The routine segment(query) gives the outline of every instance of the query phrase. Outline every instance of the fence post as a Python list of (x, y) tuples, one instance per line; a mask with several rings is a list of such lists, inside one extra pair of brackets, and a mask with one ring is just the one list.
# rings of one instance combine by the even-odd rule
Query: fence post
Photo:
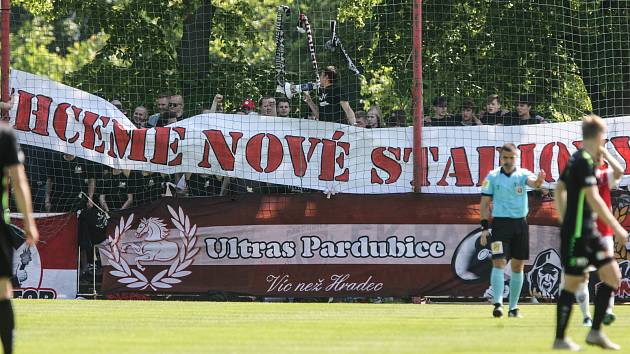
[(414, 192), (419, 193), (421, 190), (421, 182), (423, 179), (425, 166), (422, 162), (424, 159), (422, 145), (423, 107), (422, 66), (422, 0), (414, 0), (413, 7), (413, 82), (412, 90), (413, 124), (413, 157), (414, 171), (413, 176)]

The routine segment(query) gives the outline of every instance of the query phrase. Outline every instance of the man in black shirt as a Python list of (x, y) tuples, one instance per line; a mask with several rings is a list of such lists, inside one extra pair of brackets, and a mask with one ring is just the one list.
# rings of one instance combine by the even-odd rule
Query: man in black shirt
[(318, 92), (319, 106), (314, 103), (309, 95), (306, 91), (303, 97), (317, 118), (321, 121), (334, 122), (344, 124), (355, 125), (356, 122), (354, 112), (349, 104), (347, 94), (341, 88), (338, 82), (338, 76), (337, 69), (333, 66), (328, 66), (320, 75), (320, 87)]
[(407, 127), (408, 123), (407, 125), (406, 114), (404, 110), (402, 110), (398, 109), (393, 111), (390, 116), (389, 121), (387, 124), (388, 127)]
[(23, 164), (23, 155), (18, 146), (14, 132), (3, 121), (0, 125), (0, 199), (2, 216), (0, 220), (0, 336), (5, 354), (12, 354), (13, 342), (14, 316), (10, 300), (13, 293), (11, 279), (13, 275), (13, 248), (8, 227), (10, 221), (7, 202), (8, 186), (8, 179), (10, 178), (18, 208), (24, 219), (24, 235), (27, 243), (33, 247), (38, 240), (39, 234), (32, 214), (31, 195)]
[(223, 179), (220, 179), (216, 176), (207, 174), (187, 173), (186, 176), (189, 193), (190, 196), (200, 197), (217, 196), (221, 195), (221, 190), (223, 182)]
[(461, 110), (461, 114), (455, 115), (454, 120), (460, 124), (457, 125), (466, 126), (471, 126), (482, 125), (481, 121), (477, 118), (474, 111), (475, 107), (474, 103), (470, 100), (465, 100), (462, 104)]
[(602, 119), (593, 115), (584, 117), (582, 122), (583, 140), (583, 148), (572, 155), (556, 186), (556, 205), (561, 223), (561, 256), (564, 269), (564, 280), (557, 304), (557, 326), (556, 337), (553, 348), (558, 349), (579, 350), (579, 346), (566, 337), (565, 334), (576, 292), (580, 284), (584, 282), (586, 269), (590, 265), (596, 266), (601, 282), (595, 300), (595, 312), (591, 329), (586, 339), (587, 343), (607, 349), (619, 349), (618, 345), (610, 341), (601, 331), (601, 324), (608, 306), (611, 293), (619, 287), (621, 275), (616, 261), (606, 251), (606, 247), (597, 233), (593, 211), (607, 224), (612, 227), (619, 243), (626, 245), (627, 233), (612, 214), (599, 194), (595, 172), (595, 163), (601, 154), (601, 144), (606, 127)]
[(448, 98), (444, 96), (440, 96), (433, 99), (432, 105), (433, 115), (424, 117), (424, 126), (438, 127), (439, 126), (459, 126), (462, 124), (456, 120), (454, 116), (448, 114)]
[(165, 190), (165, 180), (166, 178), (159, 173), (146, 171), (132, 171), (130, 179), (130, 183), (132, 184), (133, 204), (135, 206), (140, 206), (145, 205), (154, 201), (160, 199)]
[(169, 110), (174, 113), (175, 113), (177, 121), (180, 121), (185, 119), (188, 118), (184, 116), (185, 109), (184, 106), (184, 100), (183, 96), (179, 94), (175, 94), (170, 97), (169, 106)]
[[(24, 154), (25, 158), (24, 166), (28, 177), (32, 196), (32, 200), (33, 210), (36, 212), (45, 212), (45, 201), (47, 176), (48, 172), (46, 166), (46, 161), (48, 161), (49, 151), (43, 148), (31, 145), (23, 145), (21, 148)], [(13, 197), (11, 200), (14, 206)]]
[(502, 125), (504, 116), (509, 112), (501, 108), (501, 100), (499, 95), (494, 94), (487, 97), (486, 102), (486, 110), (480, 114), (480, 119), (483, 125)]
[(130, 170), (124, 170), (112, 168), (106, 170), (99, 179), (96, 184), (96, 194), (99, 195), (99, 205), (107, 212), (124, 209), (131, 207), (133, 202), (133, 181), (134, 179)]
[(263, 116), (269, 116), (273, 117), (277, 116), (276, 103), (276, 101), (274, 97), (270, 96), (265, 96), (261, 98), (260, 103), (260, 115)]
[(516, 110), (505, 115), (503, 119), (503, 123), (505, 126), (524, 125), (539, 124), (544, 122), (543, 117), (537, 114), (531, 110), (532, 102), (532, 98), (528, 95), (521, 95), (517, 103)]
[[(45, 164), (49, 174), (46, 185), (45, 206), (47, 212), (66, 212), (75, 211), (83, 207), (85, 203), (91, 208), (94, 196), (96, 181), (96, 164), (92, 162), (67, 154), (52, 151)], [(83, 196), (82, 192), (87, 194), (88, 200)]]
[(289, 100), (286, 98), (279, 98), (277, 101), (277, 109), (276, 109), (278, 118), (279, 117), (290, 117), (291, 115), (291, 109)]

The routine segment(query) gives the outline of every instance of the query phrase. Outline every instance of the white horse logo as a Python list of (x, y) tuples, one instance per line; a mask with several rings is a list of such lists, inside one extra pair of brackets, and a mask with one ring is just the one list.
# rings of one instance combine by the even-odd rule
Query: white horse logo
[[(176, 242), (168, 241), (165, 240), (168, 235), (168, 230), (162, 220), (154, 217), (142, 218), (136, 232), (136, 238), (145, 238), (141, 245), (130, 243), (123, 245), (121, 251), (127, 253), (133, 253), (139, 255), (135, 259), (138, 269), (144, 272), (145, 268), (140, 262), (160, 261), (164, 262), (172, 260), (179, 254), (179, 248)], [(127, 251), (131, 247), (131, 252)]]

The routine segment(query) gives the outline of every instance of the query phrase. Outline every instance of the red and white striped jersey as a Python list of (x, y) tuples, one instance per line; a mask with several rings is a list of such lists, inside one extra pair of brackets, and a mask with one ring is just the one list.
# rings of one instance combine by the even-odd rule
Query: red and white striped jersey
[[(604, 201), (609, 209), (612, 211), (611, 190), (617, 187), (619, 180), (614, 180), (613, 172), (611, 168), (604, 165), (598, 167), (595, 172), (597, 180), (597, 184), (600, 196)], [(602, 219), (598, 217), (597, 222), (597, 228), (602, 237), (613, 236), (613, 229), (605, 223)]]

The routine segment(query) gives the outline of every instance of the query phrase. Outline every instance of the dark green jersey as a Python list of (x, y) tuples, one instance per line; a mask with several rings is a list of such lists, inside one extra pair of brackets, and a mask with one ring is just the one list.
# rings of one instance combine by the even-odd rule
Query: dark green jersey
[(560, 178), (561, 181), (566, 185), (567, 201), (566, 210), (562, 227), (562, 234), (578, 239), (583, 235), (592, 235), (595, 223), (593, 213), (585, 198), (584, 187), (588, 187), (597, 185), (595, 173), (595, 164), (591, 156), (587, 151), (581, 149), (572, 155)]
[(0, 123), (0, 180), (2, 184), (2, 187), (0, 191), (0, 198), (2, 205), (3, 218), (0, 224), (9, 224), (10, 220), (9, 219), (8, 207), (9, 203), (8, 178), (5, 173), (7, 168), (23, 162), (23, 155), (17, 143), (17, 140), (13, 131), (6, 123)]

